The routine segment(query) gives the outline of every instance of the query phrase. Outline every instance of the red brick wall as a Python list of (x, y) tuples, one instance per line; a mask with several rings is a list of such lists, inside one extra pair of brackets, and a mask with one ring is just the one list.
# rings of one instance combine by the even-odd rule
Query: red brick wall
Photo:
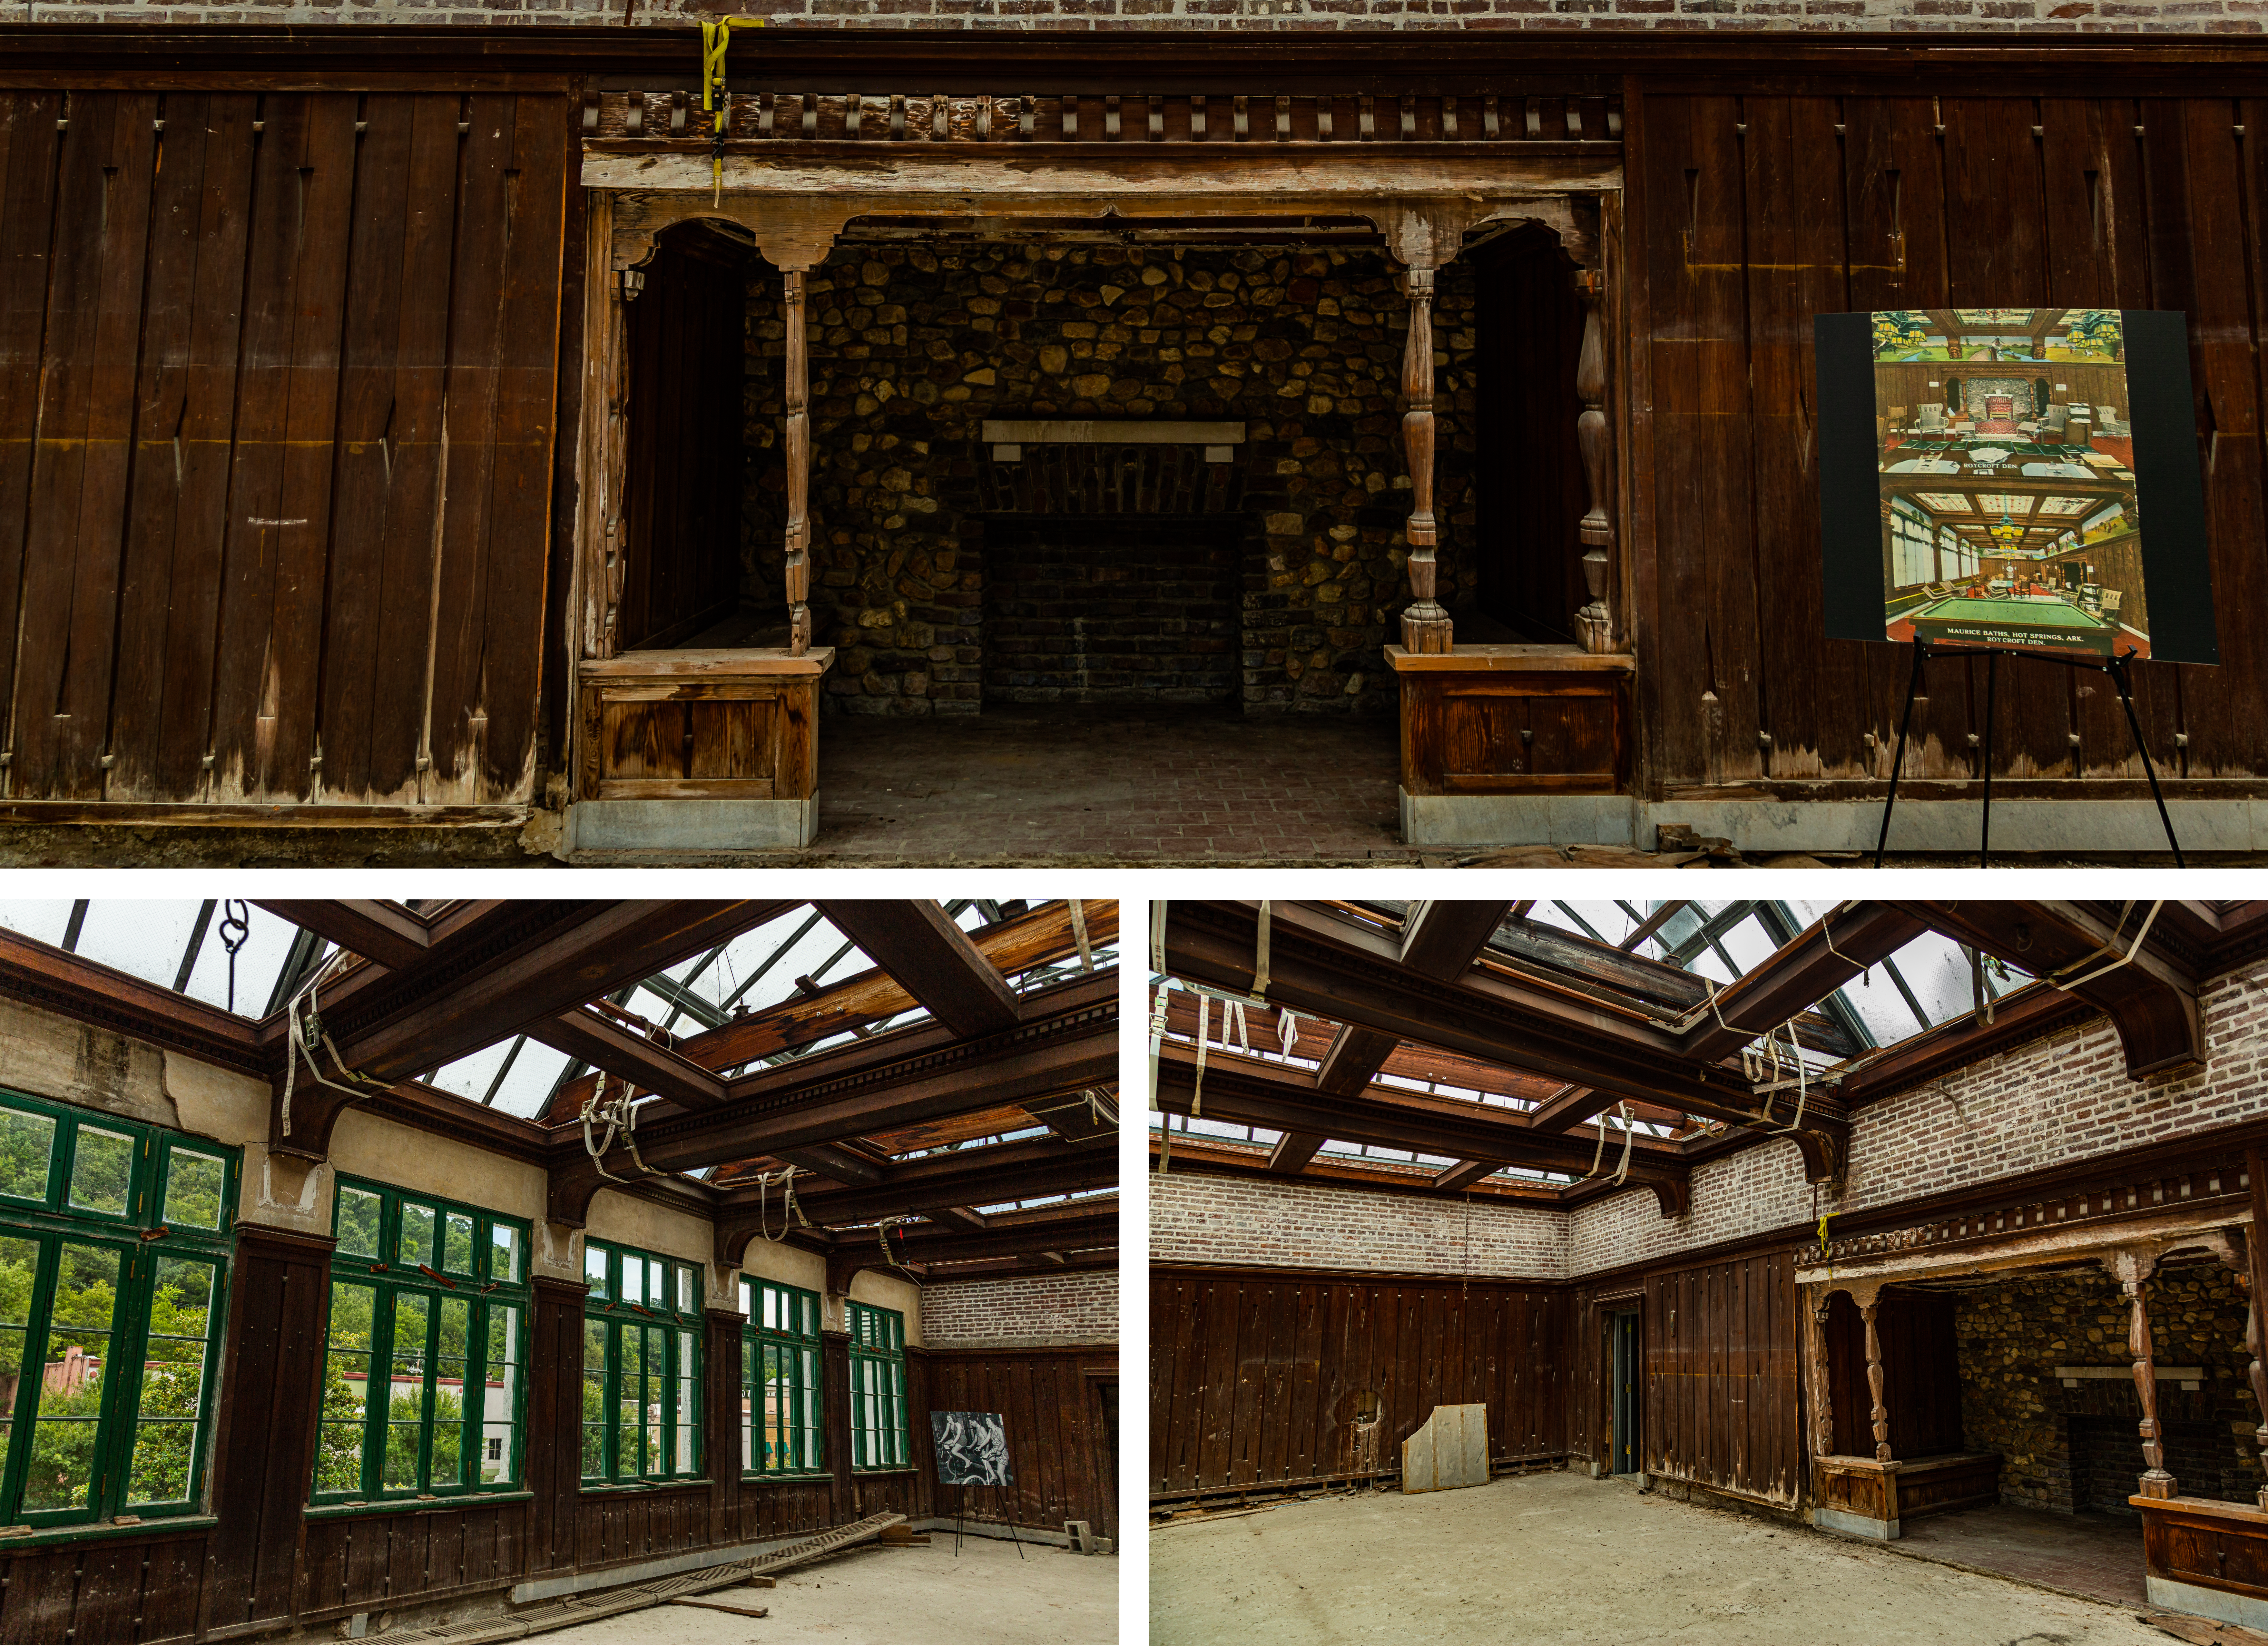
[(1149, 1178), (1151, 1255), (1153, 1260), (1419, 1274), (1464, 1274), (1557, 1280), (1566, 1276), (1565, 1214), (1553, 1209), (1464, 1201), (1307, 1185), (1202, 1176), (1179, 1172)]
[(1116, 1344), (1118, 1334), (1118, 1275), (1108, 1271), (1016, 1277), (929, 1285), (923, 1291), (924, 1343), (932, 1349)]

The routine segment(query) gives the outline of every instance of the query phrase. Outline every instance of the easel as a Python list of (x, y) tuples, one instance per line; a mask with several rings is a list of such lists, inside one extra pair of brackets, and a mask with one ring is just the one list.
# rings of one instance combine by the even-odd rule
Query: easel
[[(2130, 673), (2135, 652), (2129, 650), (2098, 663), (2044, 652), (1964, 646), (1947, 649), (1938, 655), (1967, 657), (1983, 654), (1987, 658), (1987, 694), (1982, 756), (1984, 790), (1978, 867), (1984, 867), (1989, 849), (1994, 722), (1998, 662), (2004, 650), (2011, 657), (2034, 657), (2076, 669), (2103, 672), (2111, 678), (2128, 721), (2176, 867), (2186, 867), (2132, 702)], [(1889, 792), (1874, 860), (1874, 868), (1881, 867), (1907, 741), (1912, 707), (1923, 683), (1926, 663), (1933, 652), (1928, 642), (1914, 639), (1913, 662), (1893, 760)]]
[[(968, 1487), (968, 1482), (961, 1482), (956, 1505), (954, 1536), (954, 1553), (957, 1559), (961, 1553)], [(1012, 1542), (1015, 1544), (1020, 1561), (1024, 1559), (1020, 1539), (1015, 1532), (1011, 1508), (1005, 1498), (1006, 1485), (997, 1488), (1001, 1492), (1002, 1520), (1010, 1531)]]

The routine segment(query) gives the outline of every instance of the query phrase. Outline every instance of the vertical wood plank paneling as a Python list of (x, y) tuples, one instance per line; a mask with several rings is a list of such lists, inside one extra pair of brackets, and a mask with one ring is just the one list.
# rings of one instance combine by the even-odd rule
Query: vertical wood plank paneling
[(43, 400), (40, 378), (49, 308), (61, 136), (56, 126), (67, 102), (63, 92), (0, 92), (0, 690), (7, 693), (1, 729), (13, 748), (20, 616), (26, 591), (26, 550), (34, 447)]

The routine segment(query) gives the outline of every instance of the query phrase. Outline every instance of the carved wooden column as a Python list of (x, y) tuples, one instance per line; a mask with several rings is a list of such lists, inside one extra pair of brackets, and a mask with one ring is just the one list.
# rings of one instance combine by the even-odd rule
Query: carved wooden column
[(2163, 1452), (2157, 1412), (2153, 1338), (2147, 1308), (2147, 1282), (2154, 1269), (2155, 1253), (2128, 1249), (2115, 1253), (2107, 1264), (2130, 1303), (2129, 1346), (2132, 1372), (2143, 1415), (2139, 1426), (2146, 1467), (2137, 1486), (2140, 1495), (2168, 1500), (2179, 1495), (2177, 1482), (2163, 1467)]
[(1884, 1394), (1884, 1372), (1878, 1328), (1879, 1292), (1867, 1297), (1859, 1305), (1864, 1328), (1864, 1341), (1867, 1378), (1872, 1402), (1871, 1419), (1877, 1462), (1891, 1462), (1892, 1451), (1888, 1439), (1888, 1415)]
[(791, 268), (784, 270), (784, 310), (785, 334), (784, 388), (784, 438), (787, 487), (787, 517), (784, 533), (786, 599), (790, 611), (790, 655), (802, 656), (810, 645), (808, 482), (811, 452), (806, 319), (806, 268)]
[(630, 366), (627, 329), (627, 306), (642, 290), (645, 276), (640, 268), (622, 269), (608, 307), (602, 358), (604, 415), (597, 504), (603, 522), (601, 617), (593, 656), (608, 659), (618, 655), (621, 648), (620, 610), (627, 563), (626, 514)]
[(1614, 557), (1615, 531), (1609, 507), (1608, 422), (1603, 408), (1607, 378), (1601, 312), (1606, 286), (1602, 270), (1578, 268), (1573, 285), (1584, 308), (1584, 327), (1575, 385), (1584, 408), (1578, 417), (1577, 431), (1590, 505), (1578, 526), (1588, 602), (1575, 614), (1576, 630), (1587, 652), (1605, 653), (1613, 650)]
[(1413, 602), (1403, 614), (1403, 644), (1410, 653), (1445, 654), (1453, 650), (1453, 622), (1437, 599), (1437, 528), (1433, 508), (1434, 432), (1434, 367), (1431, 313), (1436, 269), (1412, 266), (1403, 277), (1410, 308), (1402, 383), (1406, 408), (1403, 421), (1403, 442), (1412, 491), (1412, 510), (1405, 529), (1410, 553), (1408, 570)]
[(1805, 1312), (1813, 1416), (1814, 1456), (1825, 1457), (1835, 1454), (1829, 1343), (1826, 1330), (1830, 1316), (1829, 1294), (1822, 1290), (1815, 1296)]

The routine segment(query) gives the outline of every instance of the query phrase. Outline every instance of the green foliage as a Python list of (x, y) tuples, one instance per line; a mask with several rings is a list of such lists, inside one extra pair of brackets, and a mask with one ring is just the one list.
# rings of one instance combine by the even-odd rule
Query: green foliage
[(1911, 311), (1890, 311), (1874, 313), (1872, 331), (1874, 355), (1878, 358), (1912, 355), (1926, 347), (1929, 325), (1926, 315)]
[(51, 1118), (11, 1109), (0, 1109), (0, 1193), (33, 1200), (42, 1200), (47, 1193), (56, 1127)]

